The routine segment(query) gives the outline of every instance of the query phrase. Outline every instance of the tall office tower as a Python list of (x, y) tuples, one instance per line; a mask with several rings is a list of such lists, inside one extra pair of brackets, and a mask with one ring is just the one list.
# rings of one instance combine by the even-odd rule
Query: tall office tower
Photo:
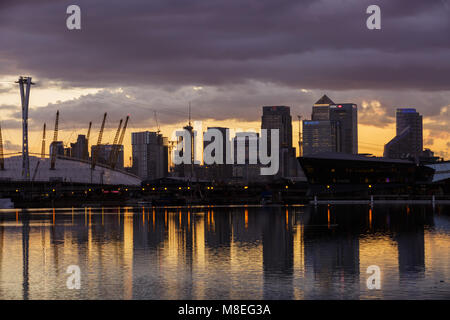
[(88, 158), (88, 143), (85, 135), (78, 135), (76, 143), (71, 143), (71, 157), (79, 159), (82, 159), (87, 160)]
[(290, 107), (286, 106), (263, 106), (262, 124), (261, 129), (268, 129), (268, 133), (269, 141), (270, 143), (270, 129), (279, 129), (279, 143), (280, 148), (285, 147), (292, 147), (292, 119), (290, 113)]
[(271, 153), (271, 136), (270, 129), (279, 129), (279, 154), (280, 152), (279, 165), (280, 163), (278, 174), (274, 175), (278, 178), (283, 177), (292, 177), (297, 175), (297, 168), (298, 164), (295, 155), (295, 149), (292, 144), (292, 119), (290, 113), (290, 107), (286, 106), (263, 106), (262, 124), (260, 128), (268, 130), (268, 149)]
[(319, 153), (332, 152), (338, 152), (338, 130), (337, 123), (326, 120), (319, 121), (315, 120), (303, 120), (303, 156), (307, 156)]
[(325, 95), (313, 105), (311, 120), (303, 120), (303, 155), (307, 156), (319, 153), (328, 152), (339, 152), (351, 154), (358, 154), (357, 105), (351, 103), (337, 104)]
[(358, 142), (357, 119), (357, 105), (350, 103), (344, 103), (342, 104), (336, 104), (330, 105), (330, 121), (336, 124), (338, 136), (337, 137), (338, 152), (350, 154), (358, 154)]
[(421, 115), (415, 109), (411, 108), (398, 108), (396, 114), (396, 129), (397, 135), (403, 132), (407, 128), (409, 127), (411, 131), (411, 141), (410, 141), (412, 153), (419, 154), (423, 151), (423, 119)]
[[(229, 128), (221, 127), (208, 127), (207, 130), (216, 130), (220, 131), (222, 138), (222, 164), (204, 164), (208, 167), (207, 170), (207, 177), (212, 180), (219, 181), (224, 181), (228, 180), (232, 178), (232, 165), (227, 163), (227, 145), (230, 145), (229, 136)], [(203, 146), (203, 151), (210, 144), (214, 142), (214, 138), (212, 141), (205, 141), (204, 139)], [(215, 151), (212, 156), (216, 157)], [(232, 152), (230, 149), (228, 153)]]
[(96, 145), (92, 145), (91, 148), (91, 154), (95, 154), (96, 151), (97, 153), (97, 163), (102, 164), (109, 166), (111, 165), (111, 152), (117, 148), (118, 148), (117, 161), (115, 167), (117, 169), (124, 169), (124, 145), (102, 144), (98, 146)]
[(417, 158), (423, 153), (423, 127), (422, 116), (415, 109), (409, 108), (398, 108), (396, 114), (396, 137), (386, 144), (384, 150), (384, 157), (397, 159), (404, 158)]
[(323, 95), (313, 106), (313, 109), (312, 113), (311, 120), (318, 121), (319, 121), (326, 120), (324, 121), (330, 120), (330, 106), (335, 104), (334, 103), (327, 95)]
[(133, 172), (144, 180), (153, 180), (165, 177), (168, 173), (168, 145), (167, 140), (160, 133), (146, 131), (144, 132), (138, 132), (132, 133), (132, 157), (133, 161), (132, 168)]

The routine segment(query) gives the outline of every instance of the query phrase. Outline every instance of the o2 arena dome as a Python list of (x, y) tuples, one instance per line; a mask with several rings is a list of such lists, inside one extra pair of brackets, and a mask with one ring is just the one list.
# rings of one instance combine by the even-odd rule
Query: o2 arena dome
[[(68, 183), (102, 184), (109, 185), (141, 185), (141, 179), (134, 175), (124, 171), (110, 168), (101, 164), (97, 164), (94, 170), (91, 170), (91, 162), (83, 160), (65, 157), (58, 157), (56, 161), (54, 170), (50, 170), (50, 159), (30, 156), (29, 161), (30, 175), (28, 181), (37, 182), (41, 182), (58, 181)], [(21, 181), (25, 179), (22, 176), (22, 156), (16, 156), (4, 159), (4, 170), (0, 170), (0, 181)]]

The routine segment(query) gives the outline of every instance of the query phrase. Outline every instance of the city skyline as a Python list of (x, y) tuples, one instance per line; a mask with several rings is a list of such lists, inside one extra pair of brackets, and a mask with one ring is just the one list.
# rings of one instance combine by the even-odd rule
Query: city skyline
[(163, 314), (170, 318), (279, 317), (301, 310), (308, 300), (323, 301), (330, 314), (336, 313), (337, 300), (415, 300), (448, 299), (450, 292), (450, 82), (450, 0), (75, 0), (0, 0), (0, 300), (142, 300), (146, 314)]
[[(368, 30), (365, 26), (367, 1), (350, 1), (343, 7), (331, 1), (285, 1), (282, 6), (267, 0), (243, 3), (235, 0), (208, 5), (203, 1), (193, 1), (189, 4), (154, 1), (150, 3), (134, 0), (126, 7), (119, 1), (81, 1), (77, 2), (82, 11), (82, 30), (72, 31), (65, 28), (66, 4), (48, 1), (38, 4), (33, 1), (1, 1), (0, 18), (3, 24), (0, 33), (3, 45), (0, 49), (0, 106), (2, 127), (6, 134), (6, 150), (13, 150), (20, 145), (20, 102), (14, 82), (19, 74), (31, 75), (36, 82), (30, 103), (30, 138), (37, 140), (44, 121), (49, 126), (57, 109), (61, 111), (62, 139), (68, 141), (73, 131), (84, 135), (89, 121), (98, 124), (106, 111), (112, 121), (119, 121), (125, 112), (132, 115), (130, 127), (133, 131), (157, 130), (153, 118), (153, 110), (157, 110), (163, 134), (167, 136), (173, 129), (184, 125), (187, 120), (187, 105), (191, 101), (193, 118), (203, 121), (206, 126), (247, 127), (259, 128), (255, 109), (264, 105), (290, 105), (292, 117), (309, 115), (311, 104), (326, 93), (336, 101), (351, 101), (359, 106), (359, 152), (382, 155), (384, 144), (395, 136), (395, 109), (399, 107), (416, 108), (424, 117), (424, 147), (435, 151), (437, 155), (448, 159), (450, 146), (450, 96), (448, 74), (450, 70), (448, 36), (449, 31), (448, 14), (450, 7), (446, 1), (409, 1), (407, 11), (402, 2), (378, 1), (383, 10), (383, 25), (381, 30)], [(113, 135), (115, 124), (107, 123), (111, 129), (105, 132), (105, 139)], [(232, 25), (225, 17), (228, 13), (235, 17)], [(298, 126), (293, 123), (293, 136), (297, 136)], [(131, 145), (131, 137), (127, 134), (124, 144)], [(126, 164), (131, 151), (128, 147), (125, 151)], [(39, 153), (39, 146), (30, 148)]]
[[(123, 162), (125, 167), (132, 167), (132, 148), (131, 137), (133, 132), (140, 132), (147, 131), (156, 133), (159, 130), (163, 137), (172, 137), (174, 132), (181, 129), (188, 122), (188, 118), (183, 122), (171, 126), (163, 125), (158, 129), (157, 124), (153, 118), (150, 127), (136, 128), (132, 123), (124, 138)], [(360, 136), (360, 127), (364, 126), (359, 123), (359, 114), (360, 106), (356, 105), (358, 110), (358, 116), (357, 125), (358, 129), (357, 136), (358, 140), (357, 145), (360, 154), (371, 154), (375, 156), (383, 156), (385, 145), (396, 137), (396, 124), (394, 123), (389, 127), (389, 131), (393, 131), (392, 135), (386, 140), (380, 140), (379, 143), (372, 146), (364, 140), (367, 136), (363, 133), (363, 137)], [(261, 120), (257, 120), (249, 122), (239, 122), (235, 120), (227, 121), (216, 121), (212, 120), (202, 121), (203, 133), (209, 127), (227, 127), (237, 132), (250, 130), (260, 133), (261, 125)], [(2, 127), (3, 139), (3, 145), (5, 152), (5, 157), (16, 155), (21, 147), (21, 128), (16, 129), (19, 135), (11, 137), (12, 130), (4, 127), (3, 122), (0, 122)], [(69, 147), (77, 141), (78, 136), (86, 135), (88, 128), (76, 129), (72, 131), (68, 130), (60, 125), (59, 132), (61, 138), (57, 142), (63, 142), (60, 147), (61, 151), (59, 154), (63, 154), (63, 149)], [(32, 134), (30, 138), (30, 153), (40, 154), (41, 148), (42, 128), (36, 128), (36, 130), (31, 129), (29, 130)], [(104, 138), (102, 145), (112, 145), (114, 134), (117, 130), (116, 123), (119, 119), (109, 119), (109, 115), (105, 129)], [(297, 157), (299, 153), (298, 136), (298, 123), (296, 119), (291, 119), (292, 129), (292, 147), (295, 148)], [(89, 142), (89, 150), (95, 145), (100, 127), (100, 120), (97, 124), (94, 120), (91, 135)], [(307, 114), (302, 116), (302, 122), (311, 122), (313, 116)], [(47, 130), (52, 130), (54, 123), (54, 118), (45, 122), (47, 125)], [(430, 149), (425, 137), (423, 139), (423, 149)], [(260, 111), (260, 117), (263, 116), (263, 111), (264, 105), (257, 107)], [(442, 157), (442, 152), (431, 149), (438, 156)], [(416, 110), (416, 108), (396, 108), (396, 114), (399, 109)], [(424, 123), (423, 130), (425, 133), (428, 127)], [(49, 149), (50, 147), (50, 136), (47, 137)], [(11, 142), (10, 138), (15, 139), (16, 145)], [(30, 96), (33, 97), (35, 91), (34, 87)], [(303, 140), (305, 139), (304, 132), (305, 128), (303, 123)], [(444, 159), (449, 160), (446, 157), (448, 153), (444, 153)], [(292, 106), (287, 106), (294, 112)], [(229, 125), (234, 123), (236, 127)], [(33, 122), (33, 117), (29, 119)], [(49, 156), (51, 151), (47, 151)], [(311, 105), (316, 106), (313, 102)]]

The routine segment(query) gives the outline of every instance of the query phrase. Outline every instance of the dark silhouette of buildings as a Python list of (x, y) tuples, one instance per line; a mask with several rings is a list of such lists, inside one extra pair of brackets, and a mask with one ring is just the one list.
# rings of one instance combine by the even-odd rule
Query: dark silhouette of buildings
[(357, 105), (352, 103), (336, 104), (328, 97), (325, 95), (313, 105), (311, 120), (303, 120), (303, 155), (306, 156), (326, 152), (340, 152), (350, 154), (358, 154), (357, 113)]
[(261, 129), (267, 129), (267, 139), (269, 152), (271, 152), (270, 148), (271, 144), (271, 129), (279, 129), (279, 152), (280, 156), (279, 161), (279, 170), (275, 177), (275, 178), (286, 177), (293, 177), (297, 176), (297, 163), (295, 149), (292, 144), (292, 118), (290, 114), (290, 107), (286, 106), (264, 106), (262, 118)]
[(146, 132), (138, 132), (132, 133), (132, 157), (133, 161), (132, 168), (133, 173), (145, 180), (153, 180), (165, 177), (168, 175), (168, 162), (169, 158), (168, 143), (168, 139), (156, 132), (144, 131)]
[(76, 143), (71, 143), (71, 157), (79, 159), (82, 159), (87, 160), (89, 156), (88, 149), (88, 142), (85, 135), (78, 135)]
[(422, 155), (423, 149), (423, 131), (422, 116), (415, 109), (409, 108), (398, 108), (396, 114), (396, 136), (389, 142), (385, 145), (384, 152), (384, 157), (396, 159), (409, 158), (417, 158)]

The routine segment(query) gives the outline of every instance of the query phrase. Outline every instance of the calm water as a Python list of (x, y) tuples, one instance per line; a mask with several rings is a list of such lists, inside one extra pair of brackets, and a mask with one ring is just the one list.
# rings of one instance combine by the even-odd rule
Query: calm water
[[(450, 206), (403, 206), (353, 206), (237, 207), (70, 209), (19, 211), (0, 211), (0, 299), (345, 299), (411, 299), (450, 298)], [(78, 265), (81, 270), (81, 290), (69, 290), (66, 285), (68, 276), (66, 272), (68, 265)], [(381, 268), (381, 290), (369, 290), (366, 285), (367, 269), (372, 264)]]

